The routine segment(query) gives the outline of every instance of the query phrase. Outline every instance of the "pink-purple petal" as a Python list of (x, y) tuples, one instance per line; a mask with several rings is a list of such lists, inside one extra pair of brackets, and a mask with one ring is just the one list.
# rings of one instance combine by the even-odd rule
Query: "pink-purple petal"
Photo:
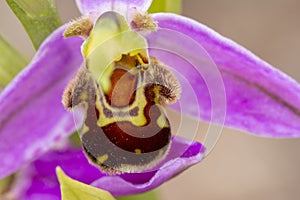
[(150, 6), (152, 2), (152, 0), (76, 0), (77, 5), (80, 11), (83, 15), (85, 15), (89, 13), (97, 13), (99, 17), (99, 15), (107, 11), (115, 11), (119, 12), (125, 16), (126, 16), (129, 9), (135, 8), (141, 12), (146, 12)]
[(0, 95), (0, 155), (1, 159), (0, 172), (0, 178), (8, 175), (16, 170), (28, 161), (35, 159), (50, 148), (54, 143), (67, 136), (75, 130), (74, 122), (72, 114), (65, 111), (61, 103), (62, 94), (65, 87), (71, 78), (82, 63), (82, 57), (80, 51), (82, 40), (78, 38), (65, 39), (62, 35), (65, 27), (61, 27), (50, 36), (42, 45), (30, 64), (11, 82)]
[[(183, 34), (194, 40), (198, 44), (202, 46), (216, 64), (222, 77), (226, 92), (226, 116), (225, 125), (250, 132), (257, 135), (262, 136), (283, 138), (292, 137), (300, 137), (300, 85), (294, 80), (262, 60), (246, 49), (232, 41), (224, 37), (207, 27), (191, 19), (174, 14), (162, 14), (152, 14), (154, 20), (158, 22), (159, 27)], [(201, 118), (207, 120), (211, 119), (211, 112), (219, 109), (217, 105), (211, 106), (210, 98), (207, 93), (205, 77), (195, 76), (192, 71), (189, 73), (185, 71), (185, 75), (192, 87), (198, 92), (197, 97), (200, 106)], [(171, 36), (167, 37), (161, 36), (159, 32), (148, 37), (150, 44), (156, 41), (160, 38), (167, 41), (173, 41), (173, 48), (177, 48), (187, 52), (191, 57), (195, 56), (201, 57), (202, 55), (189, 46), (186, 45), (185, 41)], [(153, 54), (168, 64), (176, 69), (185, 68), (195, 68), (199, 70), (205, 66), (195, 66), (182, 60), (174, 63), (175, 58), (172, 54), (154, 52)], [(186, 114), (192, 115), (199, 118), (199, 115), (194, 113), (193, 108), (198, 106), (183, 96)]]
[(172, 141), (170, 152), (161, 164), (152, 170), (146, 171), (142, 173), (133, 173), (125, 174), (118, 176), (106, 176), (94, 181), (91, 185), (101, 188), (110, 192), (116, 197), (123, 196), (131, 195), (141, 193), (151, 190), (159, 186), (163, 183), (177, 175), (193, 165), (201, 161), (203, 158), (205, 150), (205, 147), (198, 143), (183, 139), (179, 137), (174, 137)]
[(10, 192), (17, 196), (17, 199), (22, 200), (61, 200), (60, 188), (58, 180), (56, 176), (55, 170), (58, 165), (69, 175), (73, 178), (81, 181), (81, 182), (89, 184), (96, 179), (104, 175), (99, 172), (99, 170), (89, 164), (83, 154), (81, 149), (68, 148), (63, 150), (56, 150), (50, 151), (45, 154), (37, 160), (28, 166), (23, 169), (17, 174), (17, 178)]
[(199, 162), (203, 157), (205, 149), (200, 143), (189, 141), (178, 137), (174, 137), (172, 143), (171, 149), (169, 154), (158, 169), (140, 173), (116, 175), (112, 176), (103, 174), (96, 168), (89, 164), (81, 149), (67, 148), (63, 150), (56, 150), (50, 151), (28, 166), (21, 170), (18, 174), (17, 179), (11, 191), (11, 192), (16, 194), (20, 200), (36, 200), (40, 199), (47, 200), (56, 200), (60, 199), (60, 190), (58, 181), (55, 172), (55, 168), (59, 166), (71, 177), (84, 183), (93, 185), (93, 186), (104, 189), (110, 192), (115, 196), (131, 195), (147, 191), (157, 187), (169, 179), (175, 176), (189, 167)]

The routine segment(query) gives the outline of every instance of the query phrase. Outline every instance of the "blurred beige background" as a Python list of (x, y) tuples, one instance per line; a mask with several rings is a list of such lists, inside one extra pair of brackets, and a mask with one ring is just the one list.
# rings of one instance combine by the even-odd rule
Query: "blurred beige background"
[[(179, 200), (183, 199), (192, 200), (204, 199), (209, 200), (264, 200), (268, 199), (277, 200), (300, 200), (300, 139), (292, 139), (280, 140), (259, 138), (240, 132), (229, 129), (224, 129), (223, 134), (213, 152), (201, 163), (193, 167), (177, 177), (161, 186), (158, 190), (164, 200)], [(255, 0), (251, 1), (241, 0), (212, 0), (208, 1), (198, 0), (184, 0), (183, 10), (185, 15), (195, 19), (211, 27), (220, 33), (236, 41), (254, 52), (261, 57), (300, 82), (300, 19), (300, 0)], [(22, 27), (7, 6), (3, 0), (0, 3), (0, 33), (18, 49), (30, 58), (35, 52)], [(66, 22), (79, 15), (73, 0), (59, 0), (57, 4), (63, 21)]]

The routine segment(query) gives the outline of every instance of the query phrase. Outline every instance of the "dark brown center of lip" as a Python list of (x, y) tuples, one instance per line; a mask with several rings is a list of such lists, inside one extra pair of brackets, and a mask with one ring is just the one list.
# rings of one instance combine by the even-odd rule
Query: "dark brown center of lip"
[(109, 173), (136, 172), (151, 168), (166, 156), (170, 145), (171, 135), (171, 130), (169, 121), (161, 107), (168, 102), (172, 102), (178, 98), (179, 85), (177, 81), (164, 65), (157, 60), (152, 58), (150, 64), (140, 63), (136, 56), (123, 55), (121, 59), (115, 63), (109, 76), (109, 89), (105, 91), (96, 81), (88, 70), (88, 66), (79, 72), (76, 78), (72, 83), (72, 87), (67, 89), (66, 105), (70, 109), (77, 105), (83, 104), (86, 112), (84, 124), (80, 134), (83, 148), (87, 156), (91, 162), (99, 167), (105, 172)]
[(106, 94), (106, 98), (109, 104), (114, 107), (122, 107), (127, 106), (132, 104), (135, 98), (135, 91), (137, 79), (137, 76), (129, 73), (124, 69), (116, 68), (118, 69), (115, 69), (110, 78), (111, 84), (111, 88), (107, 95)]

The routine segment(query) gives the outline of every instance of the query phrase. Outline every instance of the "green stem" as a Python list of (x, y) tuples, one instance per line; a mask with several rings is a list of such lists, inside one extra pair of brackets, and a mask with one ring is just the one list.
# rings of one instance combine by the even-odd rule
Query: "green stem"
[(4, 39), (0, 34), (0, 83), (0, 87), (5, 87), (16, 75), (19, 71), (20, 71), (27, 65), (28, 61), (15, 49), (7, 42)]
[(149, 13), (164, 12), (170, 12), (180, 14), (182, 13), (182, 0), (154, 0), (149, 10), (148, 11)]
[(57, 11), (56, 7), (55, 0), (6, 0), (8, 4), (12, 10), (21, 22), (28, 34), (35, 48), (38, 49), (43, 40), (58, 27), (62, 24)]

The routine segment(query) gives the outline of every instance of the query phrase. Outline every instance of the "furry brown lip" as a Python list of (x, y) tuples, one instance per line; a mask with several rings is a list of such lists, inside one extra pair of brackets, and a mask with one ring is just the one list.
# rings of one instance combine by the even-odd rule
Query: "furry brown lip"
[(102, 171), (110, 174), (114, 174), (130, 172), (139, 172), (153, 167), (167, 155), (170, 146), (171, 138), (171, 129), (169, 121), (164, 111), (162, 106), (175, 102), (179, 97), (181, 91), (179, 83), (171, 71), (162, 63), (154, 58), (150, 58), (149, 64), (140, 63), (138, 56), (123, 55), (119, 61), (115, 61), (112, 73), (110, 75), (110, 90), (104, 91), (90, 73), (87, 66), (82, 67), (66, 89), (63, 98), (63, 103), (66, 108), (71, 110), (77, 106), (85, 109), (85, 121), (80, 134), (83, 148), (90, 162), (99, 167)]

